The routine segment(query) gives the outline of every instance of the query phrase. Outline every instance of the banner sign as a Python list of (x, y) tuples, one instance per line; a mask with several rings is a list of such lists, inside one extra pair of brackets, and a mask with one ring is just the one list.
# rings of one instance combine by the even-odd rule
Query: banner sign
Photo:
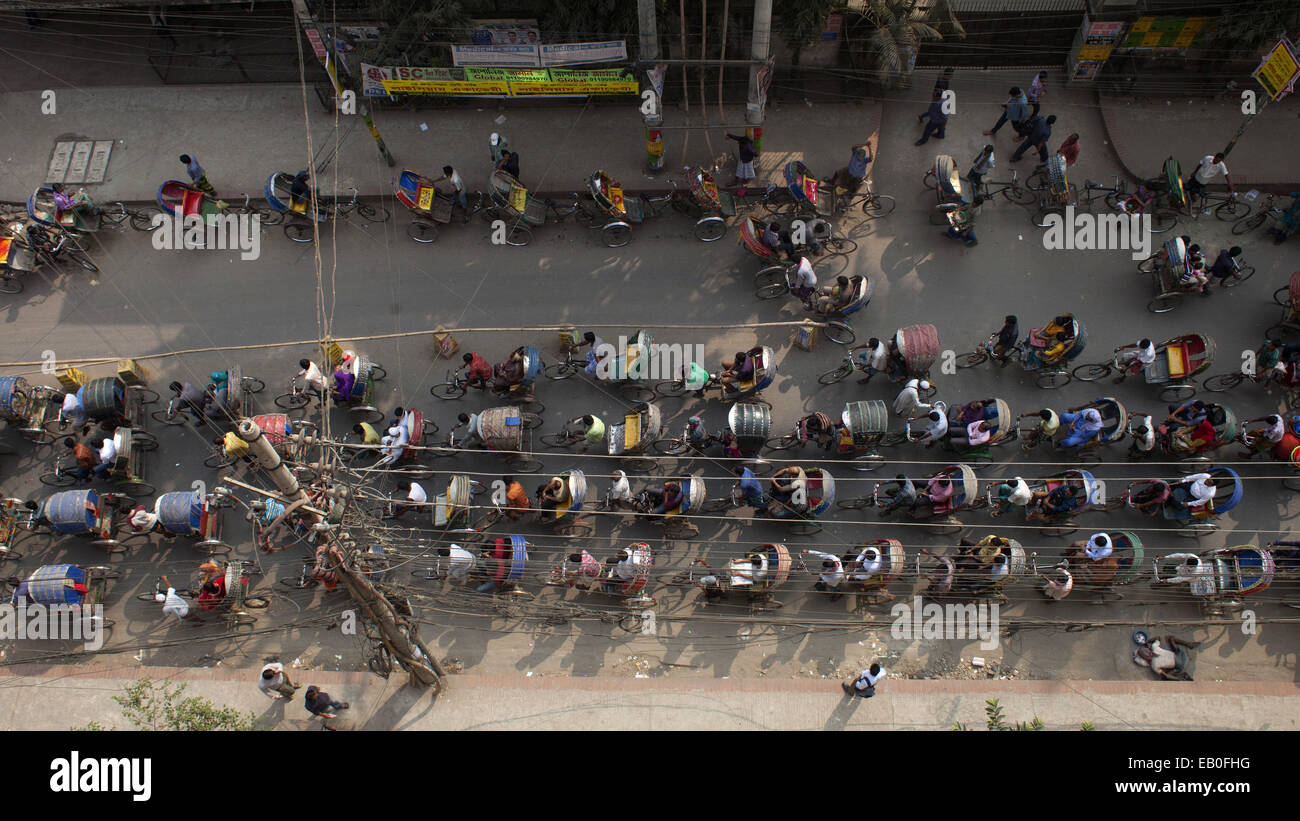
[(366, 83), (379, 82), (384, 92), (440, 95), (448, 96), (507, 97), (550, 97), (631, 94), (639, 94), (639, 84), (632, 72), (622, 69), (574, 70), (559, 69), (453, 68), (416, 67), (401, 66), (385, 68), (366, 66)]
[(1276, 102), (1291, 92), (1297, 79), (1300, 75), (1300, 63), (1292, 50), (1290, 42), (1283, 38), (1266, 56), (1253, 75), (1271, 98)]
[(605, 62), (622, 62), (627, 60), (627, 49), (624, 41), (608, 41), (606, 42), (594, 42), (559, 44), (545, 44), (540, 46), (541, 66), (553, 66)]
[(539, 44), (540, 35), (537, 19), (485, 19), (483, 20), (470, 20), (473, 31), (471, 42), (475, 45), (518, 45)]
[(541, 65), (537, 47), (532, 45), (512, 45), (464, 46), (452, 45), (451, 49), (454, 66), (524, 66), (535, 67)]
[(384, 86), (384, 81), (393, 81), (391, 69), (361, 63), (363, 96), (370, 97), (380, 97), (389, 96)]

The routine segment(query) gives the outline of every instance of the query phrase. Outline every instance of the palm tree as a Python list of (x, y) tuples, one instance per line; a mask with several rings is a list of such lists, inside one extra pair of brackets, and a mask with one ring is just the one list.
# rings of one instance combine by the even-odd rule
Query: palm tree
[[(949, 37), (963, 38), (966, 32), (956, 18), (950, 0), (937, 0), (922, 6), (919, 0), (855, 0), (850, 3), (850, 12), (858, 17), (853, 23), (859, 28), (864, 23), (875, 29), (862, 41), (855, 38), (849, 41), (851, 59), (862, 53), (871, 55), (871, 68), (883, 84), (890, 87), (897, 86), (911, 72), (915, 57), (923, 41), (937, 41)], [(856, 43), (864, 43), (866, 47), (858, 47)]]

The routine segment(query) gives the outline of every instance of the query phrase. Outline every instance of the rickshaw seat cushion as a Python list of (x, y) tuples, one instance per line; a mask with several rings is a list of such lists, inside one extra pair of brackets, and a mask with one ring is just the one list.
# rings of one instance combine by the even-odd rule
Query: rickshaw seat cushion
[(1181, 378), (1186, 374), (1188, 357), (1185, 345), (1181, 345), (1168, 346), (1167, 353), (1169, 375), (1174, 378)]
[(296, 213), (305, 214), (307, 207), (307, 202), (304, 200), (300, 201), (295, 201), (291, 203), (290, 210)]
[(1030, 344), (1035, 347), (1046, 347), (1048, 343), (1047, 338), (1043, 336), (1042, 329), (1035, 328), (1030, 331), (1029, 336)]
[(419, 191), (418, 208), (422, 210), (430, 210), (435, 194), (435, 189), (430, 186), (422, 186)]
[(626, 416), (624, 431), (624, 450), (630, 450), (634, 448), (639, 444), (641, 436), (641, 429), (642, 419), (640, 414)]

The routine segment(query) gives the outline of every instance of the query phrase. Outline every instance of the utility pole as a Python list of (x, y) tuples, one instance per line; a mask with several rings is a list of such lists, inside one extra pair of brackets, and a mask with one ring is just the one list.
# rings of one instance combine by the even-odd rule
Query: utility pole
[[(653, 105), (642, 104), (643, 121), (647, 154), (647, 170), (653, 173), (663, 170), (665, 150), (662, 128), (663, 121), (661, 91), (663, 83), (663, 73), (658, 66), (651, 66), (649, 73), (654, 92)], [(649, 62), (659, 59), (659, 49), (655, 0), (638, 0), (639, 46), (638, 61)]]
[(771, 24), (772, 0), (756, 0), (755, 4), (751, 51), (751, 58), (755, 61), (750, 69), (748, 99), (746, 110), (747, 135), (753, 141), (755, 153), (762, 153), (762, 128), (765, 104), (764, 78), (768, 76), (764, 73), (768, 68), (765, 61), (769, 60)]

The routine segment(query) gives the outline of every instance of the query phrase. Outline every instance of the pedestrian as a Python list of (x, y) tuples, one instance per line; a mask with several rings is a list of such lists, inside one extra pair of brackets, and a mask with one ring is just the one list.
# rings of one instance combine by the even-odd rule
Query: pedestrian
[(1036, 117), (1031, 118), (1027, 125), (1027, 134), (1012, 157), (1013, 162), (1021, 160), (1025, 152), (1032, 147), (1038, 150), (1041, 163), (1045, 163), (1048, 157), (1047, 142), (1050, 138), (1052, 133), (1051, 127), (1057, 119), (1055, 115), (1049, 115), (1046, 120)]
[(509, 144), (508, 139), (502, 134), (494, 132), (490, 136), (489, 140), (491, 157), (494, 168), (501, 160), (504, 152)]
[(207, 179), (205, 171), (194, 158), (187, 154), (183, 154), (179, 156), (179, 161), (184, 164), (195, 188), (215, 197), (216, 193), (213, 187)]
[(932, 405), (921, 401), (919, 393), (929, 391), (930, 383), (925, 380), (914, 378), (907, 382), (905, 386), (896, 397), (893, 407), (895, 414), (902, 418), (910, 420), (926, 415), (933, 409)]
[(741, 186), (742, 189), (755, 179), (755, 172), (753, 164), (756, 155), (754, 145), (750, 137), (746, 135), (735, 135), (728, 133), (726, 138), (738, 141), (737, 154), (738, 160), (735, 175), (732, 185)]
[(307, 688), (305, 695), (305, 706), (308, 711), (323, 718), (337, 718), (333, 710), (348, 709), (350, 705), (346, 702), (337, 702), (327, 692), (321, 691), (317, 686), (313, 685)]
[(1046, 93), (1045, 82), (1047, 75), (1047, 71), (1040, 71), (1033, 80), (1028, 91), (1027, 98), (1032, 108), (1029, 116), (1032, 118), (1039, 114), (1041, 98)]
[(887, 675), (887, 671), (877, 663), (873, 663), (869, 668), (865, 670), (855, 679), (849, 683), (842, 683), (842, 688), (847, 695), (867, 698), (874, 697), (876, 685)]
[(995, 165), (994, 148), (993, 144), (987, 144), (976, 158), (972, 161), (972, 165), (967, 177), (978, 190), (982, 184), (983, 176), (992, 170)]
[(1004, 110), (1001, 116), (992, 129), (982, 133), (987, 136), (994, 136), (1002, 126), (1008, 122), (1012, 124), (1013, 129), (1018, 136), (1023, 136), (1024, 125), (1029, 116), (1029, 105), (1026, 97), (1019, 87), (1011, 87), (1008, 92), (1009, 98), (1003, 106)]
[(502, 155), (496, 166), (498, 170), (502, 170), (509, 174), (518, 181), (520, 172), (517, 153), (503, 150)]
[(1222, 152), (1211, 155), (1206, 155), (1184, 185), (1188, 196), (1203, 192), (1207, 184), (1217, 177), (1222, 174), (1230, 192), (1234, 187), (1225, 164), (1225, 156)]
[(180, 620), (199, 620), (199, 616), (191, 614), (188, 603), (176, 593), (175, 588), (171, 586), (166, 576), (160, 576), (160, 581), (166, 589), (166, 593), (159, 592), (155, 594), (155, 601), (161, 603), (164, 615), (174, 615)]
[(446, 180), (451, 183), (454, 190), (452, 197), (455, 204), (459, 205), (464, 213), (464, 222), (468, 223), (469, 219), (468, 203), (468, 199), (464, 183), (461, 177), (450, 164), (442, 168), (444, 176), (440, 180)]
[[(943, 99), (943, 93), (950, 89), (950, 82), (955, 69), (948, 66), (943, 72), (940, 77), (936, 80), (932, 93), (932, 98)], [(918, 116), (918, 123), (923, 121), (930, 115), (928, 110)]]
[(296, 690), (302, 687), (302, 685), (293, 683), (280, 662), (273, 662), (267, 664), (262, 668), (258, 682), (259, 689), (272, 700), (278, 700), (282, 698), (287, 701), (292, 699)]
[(944, 109), (944, 105), (941, 95), (936, 93), (925, 116), (928, 120), (922, 135), (915, 145), (919, 146), (925, 144), (932, 134), (937, 139), (944, 139), (948, 116)]
[(1068, 136), (1058, 149), (1056, 153), (1064, 157), (1067, 168), (1073, 166), (1076, 162), (1080, 152), (1079, 135), (1075, 133)]

